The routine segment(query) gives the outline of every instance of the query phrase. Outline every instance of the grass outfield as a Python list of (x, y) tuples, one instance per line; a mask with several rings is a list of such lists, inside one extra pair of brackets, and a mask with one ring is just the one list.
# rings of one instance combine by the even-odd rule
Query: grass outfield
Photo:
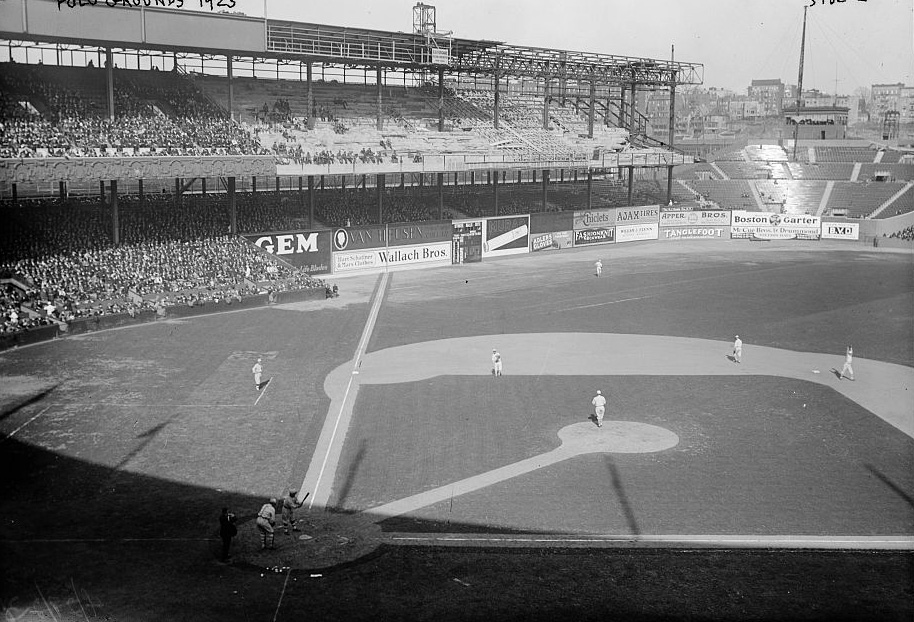
[[(243, 558), (228, 566), (216, 562), (218, 508), (232, 506), (246, 531), (264, 500), (302, 483), (333, 405), (323, 382), (334, 369), (348, 369), (369, 315), (373, 276), (340, 281), (342, 297), (331, 303), (308, 303), (159, 323), (71, 338), (0, 354), (0, 464), (5, 476), (0, 482), (0, 604), (7, 618), (75, 620), (513, 619), (697, 619), (910, 620), (914, 615), (914, 553), (910, 551), (831, 551), (434, 547), (382, 544), (372, 556), (320, 572), (269, 572)], [(914, 536), (914, 440), (823, 382), (748, 375), (511, 376), (512, 354), (506, 351), (506, 377), (446, 375), (395, 384), (360, 385), (329, 495), (332, 507), (367, 514), (383, 504), (552, 452), (564, 427), (586, 422), (595, 381), (609, 390), (609, 415), (659, 426), (679, 436), (675, 448), (640, 454), (602, 453), (580, 455), (379, 522), (384, 532), (524, 534), (696, 534), (862, 536)], [(726, 343), (739, 332), (749, 358), (757, 345), (815, 355), (839, 368), (848, 342), (856, 349), (857, 390), (867, 388), (867, 359), (914, 368), (914, 263), (911, 255), (826, 249), (825, 244), (697, 244), (675, 248), (643, 245), (548, 254), (460, 267), (392, 274), (368, 343), (366, 360), (392, 347), (452, 338), (521, 333), (614, 333), (696, 338)], [(249, 370), (256, 355), (264, 355), (266, 389), (257, 394)], [(589, 270), (601, 255), (606, 269), (599, 280)]]

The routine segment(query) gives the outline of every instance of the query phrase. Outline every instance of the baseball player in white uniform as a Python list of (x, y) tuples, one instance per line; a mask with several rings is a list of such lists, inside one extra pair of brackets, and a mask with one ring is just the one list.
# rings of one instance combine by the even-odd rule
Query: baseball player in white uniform
[(733, 346), (733, 356), (736, 363), (741, 363), (742, 346), (742, 342), (738, 334), (737, 336), (736, 334), (735, 339)]
[(839, 380), (842, 378), (848, 378), (853, 381), (854, 379), (854, 372), (852, 366), (853, 354), (853, 350), (851, 346), (848, 346), (846, 350), (846, 355), (845, 362), (840, 373)]
[(492, 370), (493, 376), (498, 377), (502, 375), (502, 359), (500, 354), (497, 349), (493, 349), (492, 354)]
[(595, 263), (595, 275), (599, 278), (602, 274), (603, 266), (602, 262), (599, 258)]
[(606, 398), (602, 395), (601, 390), (597, 390), (597, 394), (592, 400), (592, 405), (594, 406), (597, 426), (602, 428), (605, 411)]
[(263, 369), (262, 364), (262, 358), (258, 358), (255, 364), (253, 365), (252, 370), (253, 376), (254, 374), (255, 389), (259, 391), (261, 387), (261, 381)]

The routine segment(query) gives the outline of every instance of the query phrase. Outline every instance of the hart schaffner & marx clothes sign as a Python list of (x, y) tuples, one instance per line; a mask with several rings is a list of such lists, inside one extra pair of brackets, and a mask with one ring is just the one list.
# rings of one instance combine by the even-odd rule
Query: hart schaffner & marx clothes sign
[(820, 238), (821, 232), (821, 217), (804, 214), (784, 214), (765, 212), (734, 211), (732, 213), (731, 238), (766, 239), (797, 239), (816, 240)]

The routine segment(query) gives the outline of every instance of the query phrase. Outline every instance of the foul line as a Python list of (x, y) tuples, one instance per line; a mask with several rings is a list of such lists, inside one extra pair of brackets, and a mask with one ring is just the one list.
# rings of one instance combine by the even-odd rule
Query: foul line
[(422, 534), (390, 533), (383, 536), (384, 542), (394, 545), (427, 546), (483, 546), (513, 548), (532, 547), (601, 548), (629, 548), (638, 547), (661, 548), (684, 548), (777, 549), (845, 549), (868, 550), (914, 550), (914, 537), (904, 536), (796, 536), (786, 535), (764, 536), (738, 535), (681, 535), (669, 534), (647, 535), (619, 535), (567, 536), (559, 534), (544, 534), (525, 536), (494, 536), (482, 534)]
[(292, 569), (290, 567), (284, 582), (282, 591), (280, 595), (276, 610), (273, 618), (273, 622), (277, 621), (280, 608), (288, 583), (289, 579), (291, 576)]
[[(340, 407), (332, 428), (326, 450), (311, 493), (311, 500), (308, 507), (312, 509), (329, 460), (335, 449), (334, 444), (338, 430), (342, 421), (355, 375), (357, 375), (363, 353), (367, 346), (379, 313), (380, 307), (383, 301), (389, 275), (388, 272), (383, 272), (379, 281), (376, 294), (352, 362), (352, 371), (344, 394), (341, 400)], [(300, 490), (300, 495), (305, 488), (308, 477), (307, 472)], [(325, 437), (326, 425), (320, 437)], [(318, 444), (322, 443), (320, 438)]]
[(643, 296), (611, 301), (571, 307), (562, 308), (561, 310), (564, 311), (579, 309), (602, 306), (624, 302), (644, 299), (653, 297), (656, 295), (647, 295)]
[(40, 416), (49, 410), (51, 406), (47, 406), (41, 411), (37, 414), (11, 432), (4, 438), (0, 439), (0, 443), (11, 438), (18, 432)]
[(271, 376), (266, 385), (260, 393), (260, 394), (254, 404), (255, 407), (258, 404), (260, 400), (269, 388), (271, 385), (275, 376)]

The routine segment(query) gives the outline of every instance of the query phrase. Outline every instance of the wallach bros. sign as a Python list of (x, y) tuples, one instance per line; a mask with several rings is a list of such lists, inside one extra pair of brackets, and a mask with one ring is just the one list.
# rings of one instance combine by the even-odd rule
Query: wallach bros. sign
[(451, 241), (423, 245), (388, 247), (353, 251), (333, 252), (334, 273), (345, 273), (365, 271), (381, 271), (391, 268), (399, 268), (438, 263), (451, 263)]
[(331, 247), (331, 238), (329, 229), (319, 231), (297, 231), (243, 236), (246, 240), (267, 252), (275, 255), (284, 261), (311, 274), (326, 274), (330, 273)]

